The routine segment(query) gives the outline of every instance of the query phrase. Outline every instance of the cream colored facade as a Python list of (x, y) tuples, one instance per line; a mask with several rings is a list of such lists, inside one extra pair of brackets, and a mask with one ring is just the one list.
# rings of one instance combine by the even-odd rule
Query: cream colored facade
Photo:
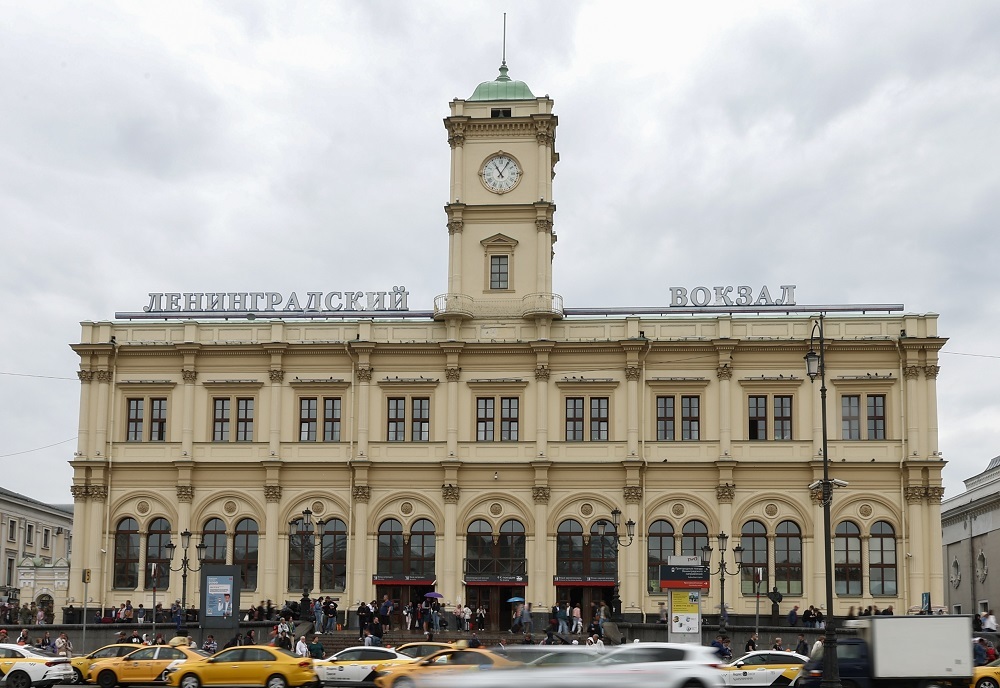
[[(822, 476), (820, 388), (804, 375), (814, 317), (810, 312), (647, 314), (574, 314), (553, 291), (555, 132), (553, 101), (510, 89), (503, 76), (476, 89), (494, 99), (454, 100), (445, 123), (452, 152), (451, 181), (446, 209), (449, 264), (446, 293), (436, 298), (433, 313), (323, 318), (284, 317), (84, 322), (79, 344), (81, 401), (78, 455), (73, 462), (77, 551), (73, 569), (90, 568), (106, 606), (144, 598), (149, 559), (164, 538), (149, 525), (201, 535), (211, 521), (225, 561), (247, 560), (235, 533), (240, 523), (257, 526), (258, 578), (241, 603), (298, 598), (302, 591), (290, 565), (301, 544), (288, 525), (309, 508), (315, 521), (343, 524), (339, 556), (315, 547), (310, 591), (339, 596), (342, 608), (386, 590), (407, 598), (434, 587), (451, 603), (460, 600), (491, 604), (494, 624), (506, 623), (506, 595), (521, 594), (542, 610), (558, 599), (588, 602), (610, 598), (610, 581), (618, 576), (625, 615), (652, 614), (664, 599), (649, 565), (666, 554), (695, 554), (706, 541), (715, 547), (719, 531), (756, 546), (759, 562), (789, 591), (782, 606), (821, 604), (823, 597), (822, 506), (807, 486)], [(859, 579), (837, 595), (837, 614), (867, 604), (910, 606), (926, 591), (941, 599), (941, 458), (937, 442), (936, 381), (940, 346), (936, 315), (828, 314), (825, 319), (831, 476), (850, 482), (834, 494), (833, 524), (849, 524), (841, 542)], [(637, 525), (635, 541), (619, 549), (616, 575), (596, 526), (615, 509)], [(729, 576), (724, 597), (732, 613), (753, 613), (754, 597)], [(139, 554), (121, 559), (115, 530), (134, 521)], [(324, 402), (336, 398), (339, 437), (323, 442)], [(325, 581), (320, 570), (324, 557), (345, 570), (344, 581)], [(492, 183), (513, 185), (501, 193), (489, 189), (482, 172), (495, 159)], [(472, 576), (490, 557), (506, 558), (491, 575)], [(508, 548), (524, 545), (523, 570), (510, 565)], [(219, 434), (223, 399), (229, 400), (227, 441)], [(138, 572), (134, 579), (115, 575), (115, 559)], [(310, 399), (318, 405), (315, 439), (309, 435)], [(180, 576), (172, 575), (166, 597), (180, 598)], [(758, 409), (758, 439), (751, 439), (750, 405)], [(74, 572), (69, 594), (82, 599), (82, 585)], [(379, 553), (379, 531), (398, 551)], [(717, 579), (704, 607), (720, 604)], [(253, 418), (237, 429), (240, 402)], [(187, 598), (195, 599), (197, 575), (191, 576)], [(417, 542), (425, 567), (414, 566)], [(852, 403), (861, 409), (843, 425)], [(402, 529), (393, 541), (390, 519)]]

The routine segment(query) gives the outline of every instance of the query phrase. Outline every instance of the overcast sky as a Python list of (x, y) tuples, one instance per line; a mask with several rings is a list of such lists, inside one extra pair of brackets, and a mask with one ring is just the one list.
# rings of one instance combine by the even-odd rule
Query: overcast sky
[(452, 97), (467, 98), (479, 82), (495, 78), (501, 57), (502, 11), (508, 11), (507, 60), (512, 77), (553, 98), (560, 121), (557, 138), (555, 289), (570, 307), (668, 304), (668, 286), (797, 284), (798, 303), (904, 303), (908, 312), (940, 313), (940, 335), (947, 337), (939, 380), (940, 445), (946, 460), (946, 498), (1000, 452), (1000, 331), (997, 268), (1000, 250), (1000, 2), (940, 2), (514, 2), (58, 2), (5, 2), (0, 37), (0, 222), (1, 231), (0, 428), (3, 486), (46, 502), (68, 503), (78, 418), (79, 321), (111, 319), (116, 311), (140, 311), (151, 292), (386, 290), (403, 283), (410, 290), (410, 309), (427, 309), (446, 288), (447, 235), (442, 207), (447, 200), (449, 151), (442, 122)]

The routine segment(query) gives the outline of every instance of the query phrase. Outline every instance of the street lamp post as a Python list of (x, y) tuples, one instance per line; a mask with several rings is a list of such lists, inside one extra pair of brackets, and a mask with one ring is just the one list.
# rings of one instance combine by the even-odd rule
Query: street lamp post
[[(612, 522), (614, 533), (612, 545), (616, 568), (615, 582), (612, 601), (612, 613), (616, 621), (620, 620), (622, 607), (620, 595), (620, 578), (618, 574), (618, 555), (620, 547), (628, 547), (633, 543), (635, 531), (635, 520), (629, 519), (625, 524), (627, 541), (623, 541), (622, 537), (619, 533), (620, 521), (622, 513), (620, 509), (616, 508), (611, 511)], [(605, 534), (607, 530), (607, 520), (602, 520), (597, 523), (597, 532), (603, 543)]]
[[(174, 568), (168, 564), (168, 568), (172, 571), (178, 571), (182, 573), (182, 579), (181, 616), (182, 622), (187, 622), (187, 608), (186, 601), (187, 581), (188, 571), (198, 572), (201, 567), (191, 567), (188, 554), (192, 533), (186, 529), (180, 535), (181, 539), (182, 557), (180, 568)], [(201, 564), (204, 560), (207, 550), (207, 545), (203, 541), (196, 546), (197, 561)], [(177, 545), (170, 540), (165, 546), (168, 551), (169, 561), (173, 561)]]
[[(825, 344), (822, 313), (813, 326), (810, 337), (810, 348), (805, 357), (807, 373), (813, 383), (819, 375), (820, 380), (823, 474), (823, 479), (818, 481), (821, 491), (823, 510), (823, 533), (825, 573), (825, 601), (827, 610), (823, 651), (823, 670), (821, 688), (841, 688), (837, 655), (837, 646), (833, 602), (833, 565), (831, 547), (831, 506), (834, 483), (829, 476), (828, 429), (827, 412), (827, 392), (825, 372)], [(814, 351), (818, 334), (819, 354)]]
[(738, 543), (733, 549), (736, 565), (735, 570), (729, 571), (725, 557), (729, 536), (724, 532), (720, 532), (717, 536), (720, 553), (720, 562), (717, 571), (711, 571), (711, 560), (713, 549), (707, 544), (702, 547), (702, 564), (709, 569), (709, 576), (719, 574), (720, 580), (720, 600), (719, 633), (726, 631), (726, 622), (727, 616), (725, 598), (725, 579), (727, 574), (732, 575), (738, 574), (742, 568), (742, 555), (744, 550)]
[[(308, 507), (302, 511), (302, 518), (298, 523), (298, 532), (302, 549), (303, 567), (302, 579), (303, 591), (302, 605), (307, 605), (309, 598), (313, 575), (314, 553), (311, 537), (313, 530), (312, 511)], [(309, 608), (300, 609), (300, 614), (304, 617), (309, 615)]]

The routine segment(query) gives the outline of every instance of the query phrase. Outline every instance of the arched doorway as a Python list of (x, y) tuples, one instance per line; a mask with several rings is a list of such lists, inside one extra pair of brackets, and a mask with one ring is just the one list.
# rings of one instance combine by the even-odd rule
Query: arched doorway
[(480, 519), (470, 524), (468, 529), (464, 576), (466, 587), (466, 602), (474, 612), (481, 604), (487, 611), (487, 629), (492, 630), (504, 630), (510, 628), (512, 612), (516, 603), (507, 601), (514, 598), (522, 598), (527, 585), (526, 562), (526, 538), (524, 525), (516, 519), (506, 520), (495, 534), (490, 522)]
[(44, 611), (46, 624), (52, 624), (54, 620), (54, 601), (51, 595), (43, 593), (38, 595), (35, 600), (36, 607)]

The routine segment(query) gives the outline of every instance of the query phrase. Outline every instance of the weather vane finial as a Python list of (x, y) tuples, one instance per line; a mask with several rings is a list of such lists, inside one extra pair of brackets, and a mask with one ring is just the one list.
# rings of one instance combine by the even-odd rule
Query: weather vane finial
[(505, 65), (505, 55), (506, 33), (506, 11), (503, 14), (503, 28), (502, 51), (502, 64)]

